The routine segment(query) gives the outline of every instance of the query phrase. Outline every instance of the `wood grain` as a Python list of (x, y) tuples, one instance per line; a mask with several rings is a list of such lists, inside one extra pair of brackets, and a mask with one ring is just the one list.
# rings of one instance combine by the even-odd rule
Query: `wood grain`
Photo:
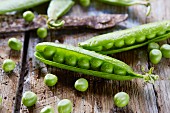
[[(170, 5), (169, 7), (170, 1), (168, 0), (158, 0), (152, 2), (152, 7), (153, 9), (151, 15), (148, 17), (145, 16), (146, 9), (144, 6), (122, 7), (116, 7), (102, 4), (102, 3), (93, 2), (89, 8), (83, 8), (78, 5), (75, 5), (70, 12), (69, 15), (74, 15), (78, 16), (85, 15), (93, 15), (105, 13), (113, 13), (117, 14), (121, 13), (123, 14), (128, 13), (129, 17), (127, 21), (120, 24), (121, 25), (111, 29), (97, 31), (85, 29), (73, 30), (66, 30), (50, 31), (48, 38), (44, 39), (40, 39), (36, 36), (35, 32), (31, 32), (28, 47), (27, 54), (26, 58), (28, 66), (28, 74), (25, 76), (24, 81), (21, 80), (23, 83), (23, 93), (28, 90), (35, 92), (38, 96), (38, 101), (34, 107), (27, 108), (21, 104), (20, 113), (39, 113), (42, 108), (47, 105), (50, 105), (54, 107), (56, 113), (57, 113), (57, 103), (62, 99), (67, 98), (72, 101), (74, 106), (73, 113), (168, 113), (170, 109), (170, 89), (169, 91), (170, 83), (170, 76), (169, 74), (170, 70), (169, 66), (170, 64), (170, 60), (163, 58), (159, 65), (152, 65), (148, 58), (148, 54), (145, 47), (143, 47), (129, 51), (109, 56), (122, 60), (133, 68), (135, 72), (141, 73), (141, 67), (144, 66), (147, 72), (151, 66), (155, 67), (154, 73), (160, 75), (160, 79), (154, 85), (150, 84), (146, 84), (140, 79), (129, 81), (115, 81), (107, 80), (95, 77), (56, 68), (51, 66), (45, 65), (39, 61), (34, 57), (34, 49), (37, 43), (47, 41), (51, 42), (55, 42), (59, 41), (60, 43), (69, 44), (77, 46), (77, 43), (88, 39), (96, 35), (114, 31), (139, 25), (150, 22), (161, 20), (170, 19)], [(119, 108), (114, 105), (113, 101), (113, 97), (116, 93), (122, 91), (127, 92), (130, 96), (130, 102), (127, 106), (123, 108)], [(74, 89), (74, 82), (81, 77), (86, 78), (89, 82), (89, 87), (87, 91), (83, 93), (79, 92)], [(59, 81), (56, 86), (52, 87), (48, 87), (44, 85), (43, 80), (46, 73), (52, 73), (58, 76)], [(0, 88), (0, 92), (4, 98), (5, 93), (15, 95), (17, 87), (15, 83), (14, 87), (13, 93), (8, 92), (4, 89), (12, 89), (11, 83), (6, 87), (1, 84)], [(10, 56), (6, 47), (5, 46), (3, 57)], [(7, 102), (11, 101), (12, 97), (10, 95), (8, 101), (4, 100), (3, 107), (5, 109)], [(13, 105), (11, 102), (7, 107), (11, 113)], [(159, 43), (161, 44), (170, 42), (170, 41), (165, 41)], [(4, 77), (0, 76), (0, 80), (6, 80)], [(13, 77), (18, 83), (18, 78)], [(7, 38), (1, 40), (7, 40)], [(18, 113), (18, 111), (14, 111), (14, 112)], [(7, 92), (3, 93), (5, 91)]]
[[(0, 97), (1, 95), (3, 99), (2, 104), (0, 108), (0, 113), (11, 113), (13, 111), (14, 107), (14, 105), (16, 97), (17, 87), (19, 79), (21, 69), (22, 55), (22, 49), (21, 51), (17, 51), (11, 50), (8, 46), (8, 39), (12, 37), (14, 37), (22, 41), (23, 43), (24, 39), (24, 34), (22, 33), (18, 34), (13, 34), (7, 35), (9, 34), (3, 35), (1, 33), (0, 38), (1, 36), (0, 41)], [(16, 61), (16, 67), (13, 72), (7, 73), (4, 72), (1, 67), (2, 67), (2, 64), (5, 59), (12, 59), (15, 63)]]

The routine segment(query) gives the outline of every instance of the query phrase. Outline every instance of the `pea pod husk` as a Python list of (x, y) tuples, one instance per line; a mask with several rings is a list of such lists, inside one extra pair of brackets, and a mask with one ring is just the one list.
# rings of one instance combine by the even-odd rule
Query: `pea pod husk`
[(15, 0), (17, 1), (13, 0), (2, 0), (0, 4), (0, 14), (4, 14), (8, 12), (22, 10), (34, 7), (43, 3), (50, 1), (51, 0)]
[(58, 19), (68, 12), (72, 7), (74, 5), (74, 1), (70, 0), (52, 0), (49, 5), (47, 12), (48, 18), (49, 18), (48, 23), (49, 27), (55, 27), (53, 28), (58, 27), (60, 27), (64, 25), (64, 21), (58, 20)]
[[(136, 78), (143, 78), (145, 81), (150, 82), (155, 80), (158, 79), (158, 76), (152, 75), (151, 73), (144, 75), (138, 74), (134, 72), (132, 68), (125, 63), (116, 59), (112, 58), (108, 56), (102, 55), (92, 51), (85, 50), (81, 48), (68, 45), (59, 44), (48, 42), (44, 42), (36, 45), (36, 52), (34, 53), (35, 57), (41, 61), (42, 62), (49, 65), (54, 66), (59, 68), (81, 73), (94, 76), (103, 78), (113, 80), (130, 80)], [(86, 69), (79, 68), (78, 66), (70, 66), (68, 65), (55, 62), (44, 57), (43, 52), (46, 47), (50, 47), (55, 48), (55, 51), (58, 51), (58, 49), (62, 49), (63, 52), (68, 54), (72, 54), (76, 55), (76, 57), (80, 58), (84, 57), (88, 57), (89, 59), (94, 58), (106, 63), (113, 65), (114, 69), (119, 69), (124, 70), (128, 73), (125, 75), (118, 75), (118, 74), (102, 72), (98, 70)]]
[[(140, 47), (141, 47), (150, 43), (151, 42), (158, 42), (162, 40), (164, 40), (170, 37), (170, 21), (161, 21), (159, 22), (151, 23), (139, 26), (129, 29), (118, 31), (101, 35), (97, 36), (94, 37), (84, 42), (79, 43), (79, 46), (85, 49), (96, 51), (103, 54), (111, 54), (125, 51)], [(123, 44), (125, 45), (121, 47), (115, 47), (116, 42), (120, 40), (124, 41), (126, 44), (126, 41), (130, 41), (132, 39), (136, 39), (132, 41), (134, 42), (130, 45)], [(108, 49), (104, 49), (102, 48), (103, 46), (108, 44), (109, 43), (114, 43), (112, 47)], [(144, 36), (146, 39), (141, 42), (136, 42), (139, 37), (142, 37), (140, 36)], [(95, 50), (93, 49), (97, 47), (99, 47), (102, 49)], [(148, 38), (148, 37), (152, 37), (153, 38)]]
[(151, 10), (151, 6), (149, 0), (97, 0), (99, 1), (110, 5), (123, 6), (128, 6), (139, 5), (143, 5), (147, 7), (147, 10), (146, 15), (148, 16), (150, 14)]

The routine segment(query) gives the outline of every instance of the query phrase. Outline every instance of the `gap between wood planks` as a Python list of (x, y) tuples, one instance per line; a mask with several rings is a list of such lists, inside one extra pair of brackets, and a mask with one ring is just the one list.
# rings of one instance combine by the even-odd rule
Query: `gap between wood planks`
[(19, 113), (20, 111), (21, 101), (23, 89), (24, 81), (24, 77), (27, 75), (29, 67), (28, 66), (30, 65), (27, 65), (27, 60), (26, 62), (27, 54), (28, 46), (30, 34), (30, 31), (29, 31), (25, 32), (24, 40), (23, 49), (23, 51), (22, 60), (20, 75), (17, 87), (16, 98), (14, 106), (14, 110), (13, 113)]

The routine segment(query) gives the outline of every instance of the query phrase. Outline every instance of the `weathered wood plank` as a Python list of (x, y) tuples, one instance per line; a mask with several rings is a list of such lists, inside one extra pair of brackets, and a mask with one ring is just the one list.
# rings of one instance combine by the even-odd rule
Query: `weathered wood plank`
[[(155, 73), (159, 75), (160, 76), (160, 80), (155, 83), (153, 87), (155, 91), (157, 104), (159, 112), (162, 113), (168, 113), (170, 110), (170, 89), (169, 91), (170, 83), (170, 65), (170, 60), (168, 59), (162, 58), (161, 62), (157, 65), (153, 65), (150, 63), (149, 62), (150, 67), (155, 67)], [(170, 14), (169, 9), (170, 11), (170, 5), (169, 7), (170, 1), (168, 0), (163, 0), (161, 1), (155, 1), (152, 5), (153, 9), (154, 9), (151, 14), (150, 18), (147, 19), (148, 22), (164, 20), (169, 20), (170, 18)], [(169, 43), (169, 40), (168, 40), (158, 43), (161, 45), (165, 43)], [(164, 4), (164, 6), (161, 5)]]
[[(12, 37), (15, 37), (23, 42), (24, 40), (24, 34), (22, 33), (18, 34), (16, 34), (4, 35), (0, 34), (0, 96), (2, 96), (3, 100), (2, 105), (0, 111), (0, 113), (11, 113), (14, 107), (15, 99), (16, 99), (17, 85), (19, 79), (21, 68), (21, 61), (22, 55), (23, 53), (21, 49), (21, 51), (17, 51), (11, 50), (8, 46), (8, 39)], [(7, 58), (11, 59), (16, 62), (16, 67), (13, 72), (9, 73), (5, 73), (2, 69), (2, 64), (5, 59), (7, 59)]]
[[(71, 31), (73, 30), (66, 31), (50, 32), (50, 37), (46, 39), (42, 40), (38, 39), (33, 33), (30, 39), (29, 44), (27, 60), (29, 63), (29, 74), (25, 77), (24, 88), (24, 93), (26, 90), (30, 90), (34, 92), (38, 95), (38, 101), (36, 105), (32, 108), (28, 109), (22, 105), (20, 112), (25, 113), (27, 112), (32, 113), (38, 113), (44, 106), (49, 105), (53, 106), (56, 111), (56, 105), (61, 99), (66, 98), (70, 99), (74, 103), (74, 108), (73, 113), (128, 113), (126, 112), (135, 113), (150, 113), (167, 112), (170, 101), (166, 101), (166, 98), (169, 92), (165, 94), (160, 92), (167, 90), (167, 85), (168, 87), (170, 82), (166, 83), (167, 79), (156, 82), (156, 85), (149, 84), (145, 84), (142, 80), (123, 81), (121, 82), (117, 81), (105, 80), (100, 78), (88, 76), (81, 74), (68, 71), (56, 68), (49, 66), (47, 66), (35, 59), (33, 55), (35, 45), (40, 42), (45, 41), (49, 41), (54, 42), (57, 40), (62, 43), (66, 44), (77, 45), (77, 43), (85, 40), (95, 35), (110, 31), (114, 31), (111, 29), (107, 31), (102, 31), (98, 32), (89, 30), (83, 30)], [(143, 6), (136, 6), (128, 8), (121, 8), (100, 4), (96, 5), (95, 3), (88, 9), (83, 9), (77, 5), (74, 7), (70, 13), (70, 15), (93, 15), (106, 12), (113, 13), (128, 13), (130, 17), (124, 24), (128, 27), (130, 27), (145, 23), (151, 21), (155, 21), (160, 12), (153, 11), (151, 16), (147, 19), (145, 16), (145, 11)], [(132, 66), (135, 71), (141, 73), (141, 66), (143, 66), (148, 70), (150, 66), (148, 63), (148, 54), (145, 47), (137, 49), (117, 54), (111, 56), (121, 60)], [(122, 108), (118, 108), (114, 105), (113, 101), (113, 97), (116, 93), (122, 91), (126, 91), (130, 96), (130, 102), (127, 107)], [(86, 78), (89, 82), (89, 88), (87, 92), (83, 93), (79, 92), (74, 89), (74, 82), (81, 77)], [(58, 75), (59, 81), (56, 86), (50, 88), (44, 85), (43, 78), (46, 73), (52, 73)], [(162, 7), (162, 1), (158, 1), (155, 3), (153, 3), (153, 9), (156, 8), (167, 14), (167, 9)], [(167, 65), (164, 70), (160, 71), (161, 67), (155, 69), (155, 74), (165, 73), (166, 76), (168, 76), (166, 72), (169, 69)], [(162, 66), (166, 66), (167, 59)], [(166, 0), (167, 5), (168, 4), (169, 0)], [(163, 76), (161, 74), (161, 78), (165, 78)], [(163, 18), (162, 14), (160, 17)]]

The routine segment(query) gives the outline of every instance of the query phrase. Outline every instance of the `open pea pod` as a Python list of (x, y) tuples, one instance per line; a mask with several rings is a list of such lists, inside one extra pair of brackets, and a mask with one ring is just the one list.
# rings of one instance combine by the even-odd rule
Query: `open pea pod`
[(126, 6), (139, 5), (143, 5), (147, 7), (147, 10), (146, 15), (148, 16), (150, 14), (151, 10), (151, 6), (149, 0), (98, 0), (98, 1), (111, 5), (122, 6)]
[(0, 14), (4, 14), (8, 12), (21, 10), (31, 8), (33, 7), (49, 1), (51, 0), (1, 0), (0, 5)]
[(139, 26), (129, 29), (118, 31), (101, 35), (97, 36), (94, 37), (84, 42), (79, 43), (79, 46), (85, 49), (96, 51), (103, 54), (111, 54), (129, 50), (140, 47), (146, 45), (151, 42), (157, 42), (163, 40), (164, 40), (170, 37), (170, 21), (161, 21), (159, 22), (151, 23)]
[(123, 62), (113, 58), (103, 55), (97, 53), (92, 51), (85, 50), (81, 48), (68, 45), (59, 44), (47, 42), (43, 42), (36, 45), (36, 52), (34, 53), (35, 57), (44, 63), (49, 65), (68, 70), (78, 72), (85, 74), (103, 78), (107, 79), (116, 80), (130, 80), (136, 78), (142, 78), (147, 82), (152, 82), (158, 79), (158, 76), (156, 75), (152, 75), (151, 72), (150, 72), (145, 75), (135, 73), (130, 66), (129, 66)]
[(49, 18), (48, 23), (49, 27), (53, 28), (54, 26), (54, 28), (63, 26), (65, 22), (61, 20), (58, 20), (59, 18), (65, 14), (71, 9), (74, 4), (74, 1), (70, 0), (52, 0), (49, 5), (47, 12), (48, 18)]

